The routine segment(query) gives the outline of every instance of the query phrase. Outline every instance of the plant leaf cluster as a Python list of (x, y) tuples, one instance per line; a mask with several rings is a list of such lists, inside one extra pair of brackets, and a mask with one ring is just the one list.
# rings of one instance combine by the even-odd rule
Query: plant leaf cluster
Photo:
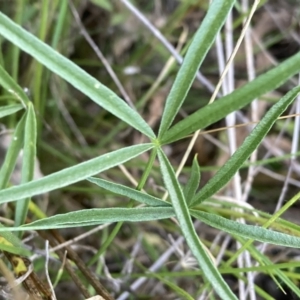
[[(207, 280), (222, 299), (237, 299), (208, 254), (193, 225), (192, 217), (244, 240), (249, 239), (290, 247), (300, 248), (300, 238), (284, 233), (277, 232), (263, 227), (244, 224), (228, 219), (216, 214), (200, 211), (199, 205), (210, 198), (227, 184), (257, 148), (278, 118), (294, 100), (300, 92), (300, 87), (295, 87), (279, 100), (266, 114), (245, 140), (239, 148), (204, 187), (197, 191), (200, 179), (200, 168), (196, 158), (194, 159), (189, 180), (185, 186), (181, 186), (176, 176), (172, 165), (163, 150), (162, 145), (176, 141), (223, 118), (228, 114), (244, 107), (256, 98), (278, 87), (300, 71), (300, 52), (264, 74), (211, 104), (205, 106), (177, 123), (173, 124), (175, 118), (182, 105), (202, 63), (213, 44), (235, 2), (234, 0), (214, 0), (208, 10), (205, 18), (192, 40), (166, 101), (157, 136), (140, 114), (129, 106), (116, 94), (71, 61), (15, 23), (0, 12), (0, 35), (20, 49), (30, 55), (48, 69), (62, 78), (84, 94), (97, 104), (148, 138), (150, 142), (120, 149), (107, 153), (33, 181), (37, 139), (37, 123), (34, 106), (17, 82), (5, 70), (0, 64), (0, 85), (13, 96), (14, 102), (0, 107), (0, 118), (22, 111), (23, 115), (17, 124), (12, 141), (0, 170), (0, 204), (14, 201), (16, 205), (15, 227), (0, 227), (0, 234), (12, 239), (14, 231), (39, 230), (96, 225), (115, 222), (138, 222), (165, 219), (176, 217), (188, 245)], [(47, 217), (24, 225), (31, 197), (56, 190), (86, 179), (100, 188), (130, 199), (144, 206), (102, 208), (76, 211)], [(160, 164), (162, 178), (170, 198), (166, 201), (135, 189), (99, 178), (93, 176), (133, 159), (154, 148)], [(9, 180), (21, 149), (23, 149), (22, 181), (20, 185), (8, 188)], [(300, 297), (300, 290), (291, 282), (288, 283)]]

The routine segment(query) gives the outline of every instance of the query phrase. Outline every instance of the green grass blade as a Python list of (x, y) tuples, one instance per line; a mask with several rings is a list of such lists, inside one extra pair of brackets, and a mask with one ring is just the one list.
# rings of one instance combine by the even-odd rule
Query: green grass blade
[(191, 214), (196, 218), (213, 227), (229, 233), (235, 235), (242, 236), (242, 237), (272, 244), (289, 247), (300, 248), (300, 238), (296, 237), (283, 233), (278, 232), (271, 230), (258, 226), (243, 224), (239, 222), (230, 220), (217, 215), (200, 211), (195, 210), (191, 210)]
[(12, 105), (1, 106), (0, 109), (0, 118), (13, 114), (17, 112), (23, 108), (25, 108), (20, 104), (10, 104)]
[[(276, 276), (274, 281), (276, 282), (277, 286), (279, 286), (278, 280), (279, 280), (282, 285), (283, 283), (291, 290), (300, 298), (300, 290), (297, 286), (293, 281), (293, 280), (289, 278), (287, 274), (281, 270), (277, 268), (271, 273), (269, 271), (268, 273), (273, 276)], [(255, 247), (251, 245), (250, 247), (247, 247), (248, 251), (250, 252), (252, 257), (263, 266), (274, 266), (274, 262), (272, 261)], [(242, 246), (248, 242), (238, 236), (237, 239)], [(226, 262), (225, 265), (229, 265)]]
[(59, 0), (58, 11), (58, 15), (57, 20), (52, 38), (51, 46), (55, 49), (57, 48), (59, 41), (62, 36), (63, 29), (65, 28), (65, 25), (67, 17), (68, 11), (68, 0), (61, 0), (60, 2)]
[(0, 169), (0, 190), (6, 187), (10, 178), (11, 175), (15, 167), (18, 156), (23, 145), (23, 136), (25, 125), (26, 118), (26, 114), (24, 114), (18, 124), (15, 130), (12, 138), (11, 143), (6, 154), (4, 161)]
[(149, 126), (138, 113), (128, 106), (125, 102), (109, 89), (103, 85), (97, 80), (66, 58), (15, 23), (2, 13), (0, 13), (0, 34), (20, 48), (32, 56), (42, 64), (48, 68), (53, 72), (57, 74), (67, 81), (76, 88), (89, 97), (96, 103), (141, 132), (151, 138), (155, 138), (155, 135)]
[[(33, 180), (34, 174), (36, 154), (37, 129), (36, 118), (33, 106), (31, 103), (29, 103), (26, 120), (24, 135), (24, 142), (22, 163), (22, 167), (21, 184), (23, 184), (32, 180)], [(16, 203), (15, 220), (15, 226), (18, 226), (24, 224), (26, 219), (30, 198), (26, 198)]]
[(276, 67), (262, 75), (261, 75), (246, 85), (223, 97), (217, 101), (198, 110), (178, 123), (168, 130), (162, 139), (161, 143), (164, 144), (172, 142), (180, 139), (195, 131), (206, 127), (225, 117), (232, 112), (242, 108), (248, 104), (254, 99), (266, 93), (267, 92), (275, 89), (281, 85), (289, 78), (300, 71), (300, 52), (299, 52)]
[(119, 195), (121, 195), (137, 201), (148, 205), (151, 206), (169, 206), (171, 205), (167, 202), (163, 201), (160, 199), (155, 197), (148, 194), (146, 194), (135, 189), (130, 188), (123, 185), (118, 184), (114, 183), (98, 178), (91, 177), (91, 178), (86, 179), (89, 181), (95, 184), (100, 187)]
[(158, 155), (165, 185), (169, 193), (182, 232), (185, 237), (190, 249), (194, 255), (198, 262), (200, 267), (205, 275), (206, 279), (210, 282), (219, 296), (223, 299), (237, 299), (217, 269), (208, 255), (194, 228), (184, 196), (173, 169), (164, 153), (159, 148)]
[(79, 164), (75, 166), (67, 168), (37, 180), (7, 189), (0, 191), (0, 203), (4, 203), (21, 199), (49, 192), (56, 189), (63, 187), (85, 179), (103, 171), (125, 162), (139, 155), (152, 148), (153, 144), (142, 144), (125, 148), (108, 153)]
[(188, 206), (190, 205), (195, 194), (199, 186), (200, 178), (200, 168), (198, 162), (197, 156), (195, 156), (193, 162), (189, 179), (186, 185), (183, 190), (184, 195)]
[[(33, 77), (34, 75), (33, 97), (34, 103), (36, 110), (42, 120), (44, 116), (45, 97), (42, 96), (42, 89), (45, 89), (46, 87), (43, 81), (44, 79), (43, 72), (44, 66), (36, 61), (34, 61), (34, 65), (33, 67), (35, 71), (34, 72)], [(39, 34), (39, 39), (44, 42), (46, 38), (47, 31), (47, 19), (49, 18), (49, 14), (51, 11), (50, 6), (50, 2), (48, 1), (42, 1), (41, 4), (40, 16), (38, 25), (39, 31), (38, 36)]]
[(269, 131), (279, 116), (283, 113), (296, 97), (300, 91), (300, 87), (295, 87), (277, 102), (266, 114), (263, 118), (252, 131), (239, 148), (223, 166), (219, 170), (215, 175), (196, 195), (194, 199), (192, 204), (195, 205), (200, 203), (206, 199), (213, 195), (225, 185), (229, 182), (234, 175), (251, 154), (258, 146)]
[[(12, 46), (11, 53), (12, 51), (11, 69), (12, 67), (11, 72), (12, 78), (16, 81), (18, 81), (19, 70), (20, 58), (20, 50), (18, 47)], [(22, 24), (22, 20), (24, 13), (24, 9), (27, 1), (25, 0), (21, 1), (18, 1), (16, 2), (17, 6), (15, 12), (15, 22), (18, 24)]]
[[(292, 206), (298, 199), (299, 201), (300, 193), (300, 192), (294, 196), (286, 203), (275, 213), (266, 218), (267, 220), (265, 223), (264, 221), (262, 226), (265, 227), (263, 228), (269, 227), (272, 225), (274, 228), (277, 224), (275, 222), (279, 217), (282, 213), (286, 211), (288, 207)], [(238, 249), (234, 254), (228, 261), (227, 264), (228, 264), (234, 261), (239, 255), (241, 253), (249, 247), (253, 241), (254, 240), (249, 240), (241, 245), (244, 245)], [(294, 234), (299, 235), (299, 230), (293, 226), (293, 223), (289, 223), (291, 224), (290, 228), (286, 222), (287, 226), (287, 229), (286, 227), (287, 232)], [(283, 220), (279, 220), (279, 222), (281, 221)]]
[[(175, 283), (174, 284), (171, 280), (167, 280), (166, 277), (168, 277), (168, 273), (166, 276), (161, 276), (153, 272), (153, 273), (150, 274), (160, 282), (164, 283), (165, 285), (169, 287), (169, 289), (173, 291), (181, 298), (178, 299), (193, 300), (195, 299), (188, 293), (188, 292), (181, 288)], [(147, 270), (147, 276), (150, 272)]]
[(169, 218), (175, 215), (173, 208), (169, 207), (144, 207), (142, 208), (115, 208), (89, 209), (77, 211), (64, 214), (60, 214), (47, 218), (38, 220), (26, 225), (19, 227), (0, 227), (0, 232), (5, 231), (14, 231), (37, 230), (42, 230), (60, 228), (91, 226), (95, 226), (101, 224), (116, 222), (133, 222), (150, 221)]
[(167, 98), (165, 108), (163, 114), (159, 131), (159, 137), (163, 138), (166, 131), (168, 130), (186, 97), (187, 94), (193, 82), (201, 64), (212, 45), (218, 33), (225, 22), (227, 15), (231, 10), (235, 0), (214, 0), (210, 5), (206, 15), (194, 37), (192, 42), (186, 54), (182, 65), (179, 71), (171, 90)]

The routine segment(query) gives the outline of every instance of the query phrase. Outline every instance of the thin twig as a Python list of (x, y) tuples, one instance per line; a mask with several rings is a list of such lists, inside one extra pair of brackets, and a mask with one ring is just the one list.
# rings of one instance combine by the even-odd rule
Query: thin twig
[(49, 286), (52, 292), (52, 299), (55, 300), (56, 300), (56, 296), (54, 290), (49, 274), (48, 266), (49, 262), (49, 242), (47, 239), (45, 242), (45, 250), (46, 254), (45, 265), (45, 272), (48, 283)]
[[(107, 223), (98, 226), (76, 237), (70, 240), (69, 240), (57, 245), (57, 246), (50, 248), (49, 251), (50, 253), (60, 250), (78, 242), (99, 231), (102, 230), (110, 225), (111, 225), (111, 223)], [(43, 254), (35, 254), (31, 256), (31, 260), (33, 260), (42, 255)]]

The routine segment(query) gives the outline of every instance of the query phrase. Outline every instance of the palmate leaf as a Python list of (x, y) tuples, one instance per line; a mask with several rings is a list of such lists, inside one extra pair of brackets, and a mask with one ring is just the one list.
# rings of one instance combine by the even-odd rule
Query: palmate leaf
[(155, 135), (150, 127), (138, 113), (131, 108), (120, 98), (113, 92), (72, 62), (47, 45), (15, 23), (6, 16), (0, 12), (0, 34), (33, 57), (53, 72), (57, 74), (67, 81), (76, 88), (89, 97), (96, 103), (104, 108), (125, 122), (146, 135), (150, 138), (155, 138)]
[(0, 190), (0, 203), (4, 203), (34, 196), (40, 194), (46, 193), (59, 188), (64, 187), (87, 178), (108, 169), (123, 163), (153, 148), (153, 144), (142, 144), (125, 148), (108, 153), (71, 167), (62, 170), (37, 180), (16, 186), (8, 189)]

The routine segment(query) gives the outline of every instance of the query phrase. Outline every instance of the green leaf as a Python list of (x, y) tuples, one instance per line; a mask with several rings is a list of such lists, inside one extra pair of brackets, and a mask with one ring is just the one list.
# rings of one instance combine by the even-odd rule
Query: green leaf
[(167, 158), (160, 148), (158, 151), (158, 156), (165, 185), (168, 191), (182, 232), (185, 237), (190, 249), (197, 260), (199, 265), (208, 281), (211, 283), (215, 290), (222, 299), (237, 299), (219, 272), (207, 253), (194, 228), (184, 196), (174, 171)]
[(76, 88), (89, 97), (96, 103), (141, 132), (151, 138), (155, 138), (155, 135), (149, 126), (138, 113), (128, 106), (125, 102), (109, 89), (103, 85), (97, 80), (66, 58), (15, 23), (2, 13), (0, 13), (0, 34), (37, 60), (48, 68), (53, 72), (57, 74), (67, 81)]
[(18, 255), (25, 256), (30, 256), (31, 254), (28, 250), (11, 245), (5, 244), (3, 244), (0, 236), (0, 250), (1, 250)]
[[(30, 102), (30, 101), (24, 91), (4, 69), (0, 63), (0, 85), (2, 85), (4, 89), (5, 89), (14, 96), (17, 100), (21, 102), (22, 106), (25, 108)], [(1, 26), (1, 20), (0, 22), (0, 28)]]
[(281, 85), (289, 78), (300, 71), (300, 52), (298, 53), (276, 67), (264, 74), (259, 76), (251, 82), (216, 101), (211, 104), (205, 106), (181, 121), (168, 130), (162, 139), (161, 143), (164, 144), (170, 143), (180, 139), (195, 131), (206, 127), (225, 117), (229, 114), (244, 107), (254, 99), (264, 94), (269, 91), (273, 90)]
[(181, 66), (171, 90), (167, 98), (165, 108), (163, 114), (159, 131), (159, 137), (164, 139), (164, 133), (168, 130), (186, 97), (187, 94), (192, 84), (201, 64), (212, 45), (217, 35), (224, 23), (228, 14), (236, 0), (213, 0), (210, 5), (207, 13), (200, 27), (196, 33), (184, 59), (182, 66)]
[(18, 124), (16, 128), (12, 137), (11, 143), (7, 152), (3, 163), (0, 170), (0, 190), (6, 187), (10, 178), (11, 175), (15, 167), (18, 156), (23, 145), (23, 135), (25, 124), (26, 118), (26, 114), (24, 114)]
[(110, 191), (119, 195), (121, 195), (137, 201), (148, 205), (151, 206), (170, 206), (170, 203), (167, 202), (153, 196), (125, 186), (107, 181), (99, 178), (90, 177), (87, 180), (95, 184), (100, 187)]
[[(9, 232), (2, 232), (0, 236), (0, 249), (8, 252), (11, 253), (24, 256), (30, 256), (31, 254), (28, 250), (24, 249), (24, 248), (21, 242), (15, 235), (8, 231)], [(0, 231), (2, 227), (3, 228), (6, 229), (6, 227), (4, 227), (0, 222)]]
[(195, 210), (191, 210), (191, 213), (194, 217), (211, 226), (218, 229), (229, 233), (235, 235), (250, 239), (282, 246), (300, 248), (300, 238), (296, 237), (286, 234), (267, 229), (259, 226), (248, 225), (235, 221), (230, 220), (220, 216), (213, 214)]
[(13, 114), (17, 112), (23, 108), (25, 108), (20, 104), (10, 104), (12, 105), (2, 106), (0, 108), (0, 118)]
[[(36, 118), (34, 110), (32, 103), (29, 103), (28, 108), (25, 127), (24, 136), (24, 144), (22, 162), (22, 176), (21, 183), (23, 184), (30, 181), (34, 178), (35, 163), (36, 157), (36, 151), (37, 129)], [(24, 223), (27, 215), (30, 198), (26, 198), (21, 201), (18, 201), (16, 205), (15, 218), (15, 226), (18, 226)]]
[(200, 174), (200, 168), (198, 163), (197, 154), (194, 158), (189, 179), (186, 185), (183, 190), (184, 195), (188, 206), (192, 203), (192, 200), (199, 186), (201, 172)]
[(4, 203), (45, 193), (74, 183), (85, 179), (96, 174), (125, 162), (139, 155), (152, 148), (153, 144), (142, 144), (125, 148), (108, 153), (71, 167), (62, 170), (37, 180), (14, 187), (0, 191), (0, 203)]
[(133, 222), (150, 221), (174, 217), (174, 210), (170, 207), (144, 207), (142, 208), (114, 208), (92, 209), (81, 210), (64, 214), (60, 214), (47, 218), (38, 220), (20, 227), (8, 227), (4, 228), (0, 227), (0, 232), (5, 231), (16, 231), (35, 230), (39, 230), (74, 227), (91, 226), (95, 226), (101, 224), (116, 222), (125, 222), (123, 221)]
[(213, 195), (230, 181), (233, 176), (248, 158), (251, 154), (258, 146), (271, 128), (277, 119), (286, 109), (293, 101), (300, 91), (300, 87), (295, 87), (282, 98), (269, 110), (263, 118), (252, 131), (243, 143), (231, 157), (219, 170), (215, 175), (196, 195), (193, 200), (192, 204), (194, 205), (198, 204), (202, 202), (206, 199)]
[(28, 108), (25, 127), (24, 134), (23, 160), (22, 163), (22, 183), (24, 183), (32, 180), (34, 175), (34, 170), (36, 154), (37, 131), (37, 126), (35, 112), (32, 103), (29, 103)]

